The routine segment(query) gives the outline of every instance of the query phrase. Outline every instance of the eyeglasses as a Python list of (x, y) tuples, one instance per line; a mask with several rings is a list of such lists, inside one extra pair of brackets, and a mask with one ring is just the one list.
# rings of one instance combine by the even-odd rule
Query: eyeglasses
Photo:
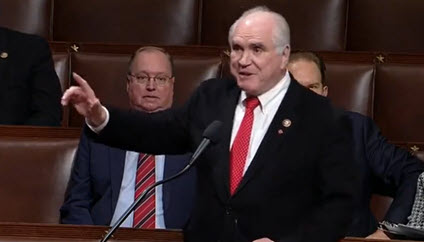
[(128, 73), (128, 79), (144, 85), (148, 83), (150, 80), (151, 79), (159, 86), (163, 86), (168, 83), (168, 81), (173, 77), (169, 77), (165, 75), (159, 75), (152, 77), (151, 77), (147, 75), (135, 75), (131, 73)]

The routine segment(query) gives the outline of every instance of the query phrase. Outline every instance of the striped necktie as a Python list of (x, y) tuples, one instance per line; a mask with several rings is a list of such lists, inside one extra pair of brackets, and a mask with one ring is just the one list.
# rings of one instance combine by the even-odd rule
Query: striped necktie
[[(152, 155), (144, 154), (140, 153), (139, 158), (137, 165), (136, 179), (135, 184), (135, 200), (144, 192), (146, 188), (155, 183), (155, 157)], [(155, 192), (151, 192), (142, 203), (137, 206), (134, 212), (134, 216), (133, 225), (134, 228), (138, 228), (155, 229)]]

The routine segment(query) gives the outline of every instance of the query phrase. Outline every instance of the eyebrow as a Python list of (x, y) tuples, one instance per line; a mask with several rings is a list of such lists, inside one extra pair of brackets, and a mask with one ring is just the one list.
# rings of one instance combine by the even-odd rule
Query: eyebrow
[(322, 83), (319, 82), (315, 82), (308, 85), (309, 86), (318, 86)]
[(153, 73), (149, 73), (145, 71), (137, 71), (139, 72), (135, 72), (132, 74), (139, 75), (143, 74), (148, 76), (152, 75), (156, 76), (159, 75), (163, 75), (172, 76), (172, 74), (168, 74), (165, 72), (159, 71), (161, 72)]
[(253, 42), (255, 43), (251, 43), (250, 42), (249, 47), (259, 47), (263, 49), (265, 49), (265, 45), (263, 43), (259, 42)]

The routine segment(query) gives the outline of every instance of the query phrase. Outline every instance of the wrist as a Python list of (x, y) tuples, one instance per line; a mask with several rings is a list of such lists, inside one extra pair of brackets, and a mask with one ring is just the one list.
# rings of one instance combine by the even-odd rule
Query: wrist
[(90, 114), (87, 118), (89, 124), (95, 127), (99, 126), (104, 123), (104, 122), (106, 119), (106, 113), (105, 109), (98, 99), (96, 98), (97, 99), (92, 102), (90, 102)]

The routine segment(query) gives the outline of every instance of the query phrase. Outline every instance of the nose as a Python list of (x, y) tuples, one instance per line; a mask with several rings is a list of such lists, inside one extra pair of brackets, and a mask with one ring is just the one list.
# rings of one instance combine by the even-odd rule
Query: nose
[(247, 51), (243, 51), (243, 52), (238, 62), (241, 66), (248, 66), (251, 62), (251, 57), (249, 52)]
[(145, 84), (147, 90), (152, 91), (156, 89), (156, 84), (154, 78), (149, 78), (148, 82), (147, 80), (146, 86)]

